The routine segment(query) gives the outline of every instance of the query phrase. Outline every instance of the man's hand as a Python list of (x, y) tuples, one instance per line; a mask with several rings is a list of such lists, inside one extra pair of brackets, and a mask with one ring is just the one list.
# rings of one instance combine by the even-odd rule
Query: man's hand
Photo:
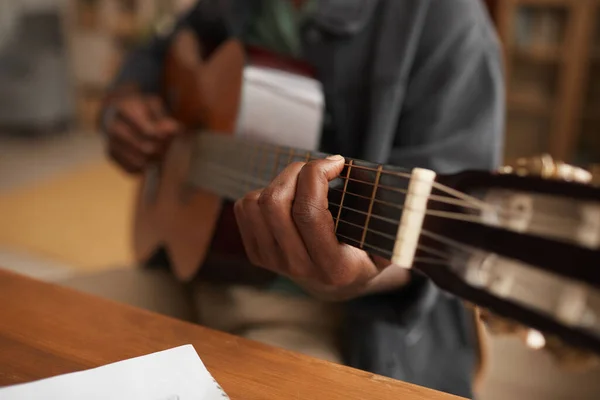
[(147, 96), (137, 93), (129, 93), (122, 95), (116, 96), (107, 104), (108, 116), (104, 128), (108, 138), (108, 152), (110, 157), (126, 171), (130, 173), (138, 173), (144, 170), (149, 164), (162, 158), (171, 138), (181, 132), (181, 126), (173, 119), (168, 116), (160, 99), (156, 96)]
[(334, 156), (327, 159), (305, 163), (293, 163), (274, 179), (270, 185), (262, 190), (252, 192), (236, 202), (234, 210), (247, 255), (252, 263), (290, 278), (315, 296), (329, 300), (345, 300), (373, 292), (393, 289), (406, 283), (409, 275), (406, 271), (396, 267), (386, 268), (391, 262), (379, 259), (374, 262), (364, 251), (348, 245), (339, 243), (335, 235), (333, 218), (328, 210), (328, 183), (340, 174), (344, 165), (344, 157)]

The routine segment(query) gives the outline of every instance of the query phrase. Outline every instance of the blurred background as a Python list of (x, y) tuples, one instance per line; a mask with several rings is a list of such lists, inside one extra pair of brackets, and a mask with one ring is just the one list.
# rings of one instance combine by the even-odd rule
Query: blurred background
[[(0, 0), (0, 265), (45, 280), (76, 286), (77, 276), (99, 274), (98, 285), (119, 285), (108, 278), (114, 269), (136, 267), (130, 247), (130, 228), (136, 184), (106, 161), (100, 135), (96, 130), (97, 114), (105, 91), (128, 49), (150, 35), (157, 23), (189, 6), (192, 0)], [(482, 0), (487, 4), (504, 46), (507, 78), (507, 125), (505, 155), (507, 161), (546, 152), (559, 159), (595, 170), (600, 176), (600, 0)], [(600, 374), (598, 370), (581, 373), (566, 373), (553, 366), (546, 355), (532, 352), (510, 339), (489, 338), (490, 367), (482, 390), (482, 399), (600, 399)], [(152, 308), (156, 303), (149, 292), (147, 304), (136, 298), (137, 305)], [(159, 312), (171, 312), (157, 306)], [(86, 287), (91, 293), (99, 289)]]

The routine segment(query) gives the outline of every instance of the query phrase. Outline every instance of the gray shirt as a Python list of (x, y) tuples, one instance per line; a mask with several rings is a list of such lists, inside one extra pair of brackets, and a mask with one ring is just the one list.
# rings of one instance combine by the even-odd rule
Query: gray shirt
[[(341, 154), (374, 162), (432, 169), (440, 173), (450, 173), (468, 169), (493, 169), (499, 165), (503, 151), (505, 100), (500, 44), (481, 0), (317, 0), (314, 15), (303, 23), (301, 38), (304, 58), (315, 66), (324, 88), (328, 117), (323, 127), (322, 151)], [(471, 381), (476, 359), (473, 318), (460, 301), (439, 291), (425, 278), (416, 275), (408, 288), (358, 299), (348, 303), (342, 341), (346, 363), (351, 366), (466, 397), (471, 397)], [(228, 37), (242, 37), (262, 6), (259, 0), (201, 0), (177, 25), (192, 27), (209, 47), (216, 46)], [(170, 37), (160, 37), (133, 52), (114, 83), (137, 82), (147, 91), (157, 91), (162, 62)]]

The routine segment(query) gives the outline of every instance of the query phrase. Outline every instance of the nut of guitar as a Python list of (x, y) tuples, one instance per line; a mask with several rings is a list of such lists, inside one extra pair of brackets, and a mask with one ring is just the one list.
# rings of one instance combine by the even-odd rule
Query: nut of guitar
[[(587, 369), (600, 363), (600, 358), (596, 355), (568, 345), (556, 337), (542, 333), (506, 318), (496, 315), (488, 310), (480, 309), (479, 314), (481, 320), (491, 335), (507, 335), (519, 337), (528, 348), (546, 351), (554, 358), (561, 367), (568, 369)], [(574, 182), (593, 185), (599, 182), (600, 176), (594, 176), (587, 170), (563, 163), (555, 160), (548, 154), (537, 157), (519, 159), (501, 168), (499, 173), (523, 176), (536, 176), (541, 178)], [(577, 236), (582, 244), (596, 248), (600, 242), (600, 208), (596, 206), (590, 206), (581, 210), (585, 215), (584, 223), (577, 232)], [(530, 221), (527, 217), (530, 213), (524, 212), (531, 209), (531, 201), (521, 196), (514, 196), (510, 201), (512, 208), (521, 209), (520, 218), (512, 221), (494, 221), (518, 231), (525, 230)], [(562, 305), (570, 310), (560, 313), (570, 318), (577, 314), (573, 311), (577, 304), (576, 298), (570, 301)], [(487, 219), (498, 217), (490, 214)], [(581, 294), (574, 289), (574, 295)]]

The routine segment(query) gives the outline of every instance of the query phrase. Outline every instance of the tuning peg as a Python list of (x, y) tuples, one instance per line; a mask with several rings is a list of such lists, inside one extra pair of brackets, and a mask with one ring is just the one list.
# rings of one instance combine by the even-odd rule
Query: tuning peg
[(538, 176), (547, 179), (551, 179), (584, 183), (588, 184), (592, 182), (592, 174), (588, 171), (582, 168), (567, 164), (561, 161), (556, 161), (548, 154), (544, 154), (534, 157), (517, 159), (500, 168), (498, 172), (505, 174), (515, 174), (521, 176)]

